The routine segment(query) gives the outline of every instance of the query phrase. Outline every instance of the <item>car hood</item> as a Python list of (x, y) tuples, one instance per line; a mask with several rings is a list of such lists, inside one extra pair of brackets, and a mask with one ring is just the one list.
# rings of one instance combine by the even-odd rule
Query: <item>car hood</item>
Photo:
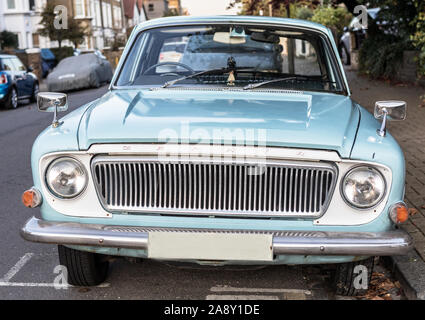
[(343, 157), (349, 157), (354, 141), (361, 114), (349, 97), (329, 93), (255, 90), (251, 91), (231, 90), (193, 90), (168, 88), (149, 90), (113, 90), (93, 103), (87, 110), (81, 120), (78, 135), (80, 150), (87, 150), (92, 144), (109, 143), (195, 143), (208, 144), (212, 143), (260, 145), (335, 150)]

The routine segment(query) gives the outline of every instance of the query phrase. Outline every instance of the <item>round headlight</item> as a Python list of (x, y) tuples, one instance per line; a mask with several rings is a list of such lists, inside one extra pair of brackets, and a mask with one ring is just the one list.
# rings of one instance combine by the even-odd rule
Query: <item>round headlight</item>
[(385, 193), (386, 184), (383, 175), (377, 170), (370, 167), (358, 167), (349, 171), (345, 176), (342, 183), (342, 193), (346, 201), (351, 205), (358, 208), (370, 208), (378, 204), (382, 199)]
[(47, 186), (54, 195), (60, 198), (72, 198), (78, 196), (85, 188), (87, 184), (87, 174), (83, 165), (78, 161), (72, 158), (59, 158), (50, 164), (46, 172), (46, 178)]

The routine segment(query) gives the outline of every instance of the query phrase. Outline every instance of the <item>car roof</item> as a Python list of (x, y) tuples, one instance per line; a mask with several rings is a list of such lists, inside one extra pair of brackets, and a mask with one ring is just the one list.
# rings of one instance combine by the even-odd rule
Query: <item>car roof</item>
[(317, 23), (305, 20), (288, 18), (257, 16), (229, 15), (219, 15), (217, 16), (177, 16), (161, 18), (146, 21), (138, 25), (137, 30), (139, 30), (150, 27), (157, 27), (170, 25), (204, 23), (248, 23), (271, 24), (278, 24), (284, 26), (295, 26), (323, 32), (329, 34), (329, 29), (322, 25)]
[(0, 59), (7, 58), (13, 58), (18, 56), (15, 55), (1, 54), (0, 55)]

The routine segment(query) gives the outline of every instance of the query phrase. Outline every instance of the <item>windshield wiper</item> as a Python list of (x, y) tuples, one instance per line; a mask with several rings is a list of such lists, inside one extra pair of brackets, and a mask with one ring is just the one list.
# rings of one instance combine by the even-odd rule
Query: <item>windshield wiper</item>
[(265, 81), (263, 82), (251, 84), (248, 85), (243, 88), (244, 90), (248, 90), (257, 88), (268, 84), (293, 80), (312, 81), (317, 81), (331, 83), (337, 83), (331, 81), (320, 79), (313, 79), (308, 77), (302, 76), (291, 76), (289, 77), (279, 78)]
[(189, 79), (208, 74), (223, 74), (228, 73), (232, 71), (242, 71), (255, 72), (256, 70), (252, 68), (244, 67), (230, 67), (232, 68), (226, 67), (221, 68), (206, 70), (189, 75), (181, 77), (171, 81), (169, 81), (165, 83), (160, 87), (165, 88), (166, 88), (175, 84), (178, 82), (188, 79)]

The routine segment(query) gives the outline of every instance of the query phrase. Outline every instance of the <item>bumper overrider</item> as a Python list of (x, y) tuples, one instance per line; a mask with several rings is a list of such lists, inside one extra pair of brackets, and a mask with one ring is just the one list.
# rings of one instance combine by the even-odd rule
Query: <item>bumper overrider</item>
[[(103, 225), (62, 222), (48, 222), (32, 217), (21, 230), (22, 237), (29, 241), (42, 243), (81, 246), (94, 246), (99, 247), (150, 250), (153, 240), (157, 234), (167, 234), (173, 236), (180, 234), (193, 240), (205, 246), (206, 256), (208, 256), (208, 250), (215, 244), (210, 242), (225, 237), (232, 237), (236, 240), (239, 238), (255, 240), (256, 235), (266, 235), (270, 236), (271, 245), (267, 247), (272, 255), (325, 255), (360, 256), (378, 256), (401, 255), (406, 253), (412, 248), (413, 244), (411, 237), (404, 231), (400, 230), (373, 233), (369, 232), (334, 232), (312, 231), (268, 231), (246, 230), (188, 229), (166, 228), (157, 228)], [(230, 252), (238, 252), (239, 241), (229, 241), (226, 245)], [(253, 241), (253, 249), (258, 250)]]

